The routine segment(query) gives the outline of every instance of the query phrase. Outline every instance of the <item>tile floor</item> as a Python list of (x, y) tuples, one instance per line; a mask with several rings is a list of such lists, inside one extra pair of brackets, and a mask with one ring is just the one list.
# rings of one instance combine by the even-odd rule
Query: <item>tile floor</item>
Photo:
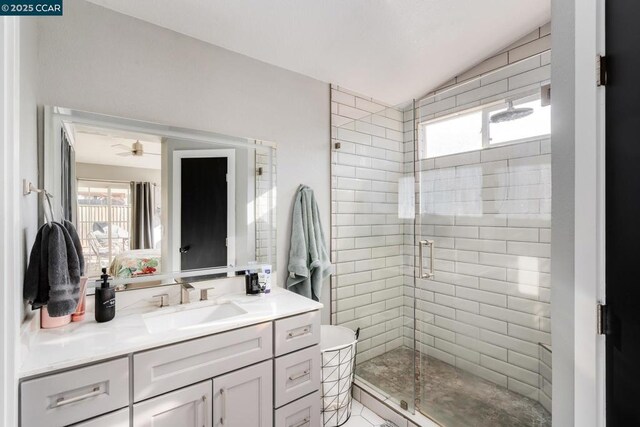
[[(437, 359), (422, 354), (420, 367), (422, 378), (429, 379), (420, 385), (419, 409), (441, 425), (448, 427), (551, 427), (551, 415), (536, 401), (515, 393)], [(399, 348), (372, 359), (359, 365), (356, 372), (359, 377), (390, 395), (410, 402), (413, 398), (413, 349)]]
[(380, 417), (374, 413), (369, 409), (365, 407), (359, 402), (353, 398), (352, 409), (352, 414), (348, 422), (343, 427), (364, 427), (381, 426), (385, 421)]

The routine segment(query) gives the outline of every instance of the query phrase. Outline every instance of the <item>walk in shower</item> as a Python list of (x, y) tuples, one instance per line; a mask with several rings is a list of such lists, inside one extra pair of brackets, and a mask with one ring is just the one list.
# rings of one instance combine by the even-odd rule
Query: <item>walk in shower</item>
[(443, 426), (551, 426), (550, 254), (551, 196), (550, 109), (545, 94), (549, 77), (545, 53), (537, 54), (502, 69), (450, 87), (422, 99), (391, 107), (338, 87), (332, 87), (332, 210), (331, 249), (336, 271), (332, 279), (332, 323), (361, 329), (357, 359), (356, 384), (410, 413), (420, 412)]

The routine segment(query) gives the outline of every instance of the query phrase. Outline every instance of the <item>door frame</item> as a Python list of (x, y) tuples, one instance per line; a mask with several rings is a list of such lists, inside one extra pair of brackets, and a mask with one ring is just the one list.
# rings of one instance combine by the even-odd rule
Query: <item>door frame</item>
[[(227, 261), (226, 266), (235, 265), (235, 149), (197, 149), (193, 150), (175, 150), (173, 153), (172, 192), (172, 224), (171, 229), (173, 245), (181, 245), (181, 160), (185, 158), (227, 158)], [(179, 252), (175, 248), (170, 248), (173, 268), (177, 271), (181, 271), (181, 257)]]
[(551, 290), (552, 294), (553, 395), (552, 409), (554, 425), (592, 427), (605, 426), (604, 371), (604, 337), (597, 335), (597, 315), (596, 304), (602, 300), (604, 293), (604, 238), (605, 234), (604, 209), (604, 88), (596, 86), (596, 56), (604, 54), (604, 0), (568, 0), (564, 1), (552, 1), (552, 115), (552, 181), (553, 189)]
[(0, 67), (0, 74), (2, 81), (0, 109), (0, 126), (2, 130), (0, 138), (0, 162), (2, 166), (0, 174), (0, 275), (3, 284), (0, 289), (0, 370), (0, 425), (18, 425), (18, 370), (20, 358), (20, 308), (22, 304), (22, 274), (23, 268), (22, 249), (23, 231), (21, 221), (21, 211), (23, 207), (20, 180), (20, 30), (20, 17), (0, 17), (0, 42), (2, 46), (2, 63)]

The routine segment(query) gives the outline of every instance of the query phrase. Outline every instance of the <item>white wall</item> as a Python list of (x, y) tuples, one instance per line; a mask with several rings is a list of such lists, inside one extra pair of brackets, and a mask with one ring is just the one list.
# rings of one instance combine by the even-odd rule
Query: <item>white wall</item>
[(17, 425), (18, 394), (17, 383), (17, 369), (20, 364), (20, 320), (24, 315), (22, 293), (22, 286), (27, 254), (30, 248), (29, 243), (36, 233), (37, 221), (37, 200), (35, 195), (23, 196), (21, 182), (23, 177), (37, 184), (37, 147), (36, 104), (37, 70), (35, 66), (37, 53), (35, 21), (28, 18), (1, 17), (0, 22), (0, 44), (2, 48), (0, 63), (0, 74), (3, 83), (0, 87), (0, 127), (2, 131), (0, 142), (0, 274), (1, 282), (0, 291), (0, 425)]
[[(279, 284), (284, 284), (289, 247), (291, 206), (295, 191), (300, 183), (305, 183), (315, 190), (325, 228), (329, 226), (329, 115), (329, 86), (321, 82), (199, 41), (82, 1), (66, 2), (64, 17), (39, 19), (39, 62), (40, 84), (38, 90), (38, 100), (41, 104), (62, 106), (95, 112), (277, 142), (278, 148), (278, 245)], [(323, 295), (328, 300), (328, 284)]]
[[(38, 75), (37, 68), (37, 36), (36, 21), (32, 19), (22, 19), (20, 25), (20, 56), (21, 60), (20, 69), (20, 172), (21, 178), (31, 181), (34, 185), (38, 185), (38, 145), (36, 96)], [(38, 228), (38, 195), (32, 194), (27, 196), (23, 196), (21, 202), (21, 231), (20, 252), (22, 256), (22, 272), (26, 270), (27, 259)], [(24, 307), (20, 297), (20, 306)], [(26, 313), (31, 310), (27, 306)], [(23, 284), (20, 280), (20, 290)]]

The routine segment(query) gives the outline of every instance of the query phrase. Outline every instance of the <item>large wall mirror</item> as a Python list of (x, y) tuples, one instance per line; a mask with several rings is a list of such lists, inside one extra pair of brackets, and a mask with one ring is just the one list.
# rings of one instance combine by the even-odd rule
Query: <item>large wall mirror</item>
[(40, 183), (53, 197), (54, 219), (67, 219), (75, 225), (82, 244), (87, 277), (98, 277), (104, 267), (121, 288), (174, 283), (179, 280), (230, 276), (262, 264), (276, 268), (275, 209), (275, 149), (274, 143), (162, 125), (56, 107), (45, 107)]

